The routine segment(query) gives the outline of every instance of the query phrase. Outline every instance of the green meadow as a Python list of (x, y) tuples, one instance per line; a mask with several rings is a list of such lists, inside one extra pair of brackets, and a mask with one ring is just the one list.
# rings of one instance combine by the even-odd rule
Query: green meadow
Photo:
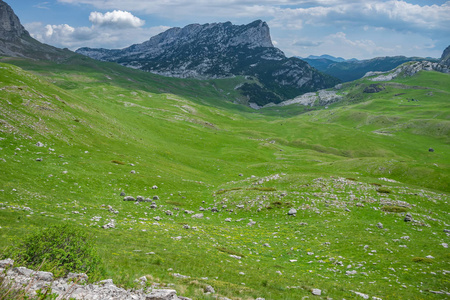
[[(434, 72), (421, 72), (415, 76), (378, 84), (384, 87), (379, 93), (365, 93), (363, 89), (374, 83), (366, 79), (345, 83), (339, 92), (344, 100), (325, 107), (286, 106), (254, 110), (238, 103), (246, 102), (234, 88), (248, 80), (240, 77), (205, 81), (169, 78), (75, 56), (62, 64), (3, 58), (0, 64), (0, 254), (36, 229), (64, 223), (91, 234), (103, 262), (104, 278), (112, 278), (117, 285), (128, 288), (139, 286), (136, 279), (147, 275), (149, 285), (175, 288), (180, 295), (196, 299), (213, 299), (217, 295), (234, 299), (314, 299), (363, 299), (359, 292), (373, 299), (447, 299), (449, 291), (450, 255), (448, 247), (450, 174), (450, 75)], [(122, 191), (128, 196), (152, 198), (156, 208), (150, 208), (152, 202), (123, 201)], [(214, 286), (216, 294), (204, 294), (206, 285)], [(412, 214), (413, 222), (404, 222), (406, 212)], [(312, 289), (321, 289), (321, 296), (312, 295)], [(116, 228), (101, 228), (112, 221)], [(293, 216), (287, 214), (293, 207), (298, 212)], [(192, 218), (201, 213), (203, 218)]]

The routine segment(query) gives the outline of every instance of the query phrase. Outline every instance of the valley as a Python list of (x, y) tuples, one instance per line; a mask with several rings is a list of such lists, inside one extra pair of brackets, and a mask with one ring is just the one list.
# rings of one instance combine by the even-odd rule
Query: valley
[[(347, 84), (339, 91), (345, 99), (326, 108), (298, 106), (286, 114), (286, 107), (270, 107), (257, 111), (222, 100), (238, 79), (202, 80), (167, 78), (106, 63), (74, 57), (72, 62), (61, 64), (4, 58), (1, 67), (1, 173), (0, 247), (8, 247), (21, 236), (40, 227), (63, 222), (92, 234), (105, 265), (105, 276), (121, 286), (136, 287), (135, 279), (151, 274), (148, 286), (176, 288), (178, 294), (196, 299), (209, 299), (216, 295), (233, 299), (300, 299), (319, 288), (323, 297), (357, 299), (355, 292), (383, 299), (445, 298), (448, 263), (448, 210), (449, 172), (448, 119), (449, 75), (430, 71), (384, 83), (380, 93), (363, 93), (364, 89), (374, 83), (364, 79)], [(122, 191), (127, 196), (149, 198), (151, 202), (123, 201)], [(206, 284), (215, 288), (215, 294), (204, 294)], [(404, 222), (405, 212), (411, 213), (414, 222)], [(112, 221), (114, 228), (101, 228)], [(295, 216), (288, 214), (291, 209), (297, 210)]]
[[(0, 0), (0, 299), (124, 299), (169, 300), (360, 299), (449, 299), (449, 292), (450, 94), (449, 47), (439, 59), (425, 60), (400, 56), (361, 61), (314, 55), (310, 59), (334, 59), (351, 67), (337, 68), (343, 82), (317, 70), (299, 58), (286, 56), (271, 39), (267, 23), (259, 20), (240, 26), (230, 22), (172, 27), (144, 42), (118, 50), (84, 47), (75, 52), (50, 46), (34, 39), (8, 5)], [(78, 38), (89, 38), (89, 33), (141, 29), (145, 21), (126, 11), (90, 12), (91, 27), (81, 28), (47, 25), (47, 37), (62, 30), (78, 33)], [(297, 47), (319, 47), (323, 42), (302, 40)], [(56, 3), (44, 2), (38, 9), (56, 9)], [(342, 31), (329, 38), (348, 41)], [(35, 29), (43, 24), (32, 23), (28, 28)]]

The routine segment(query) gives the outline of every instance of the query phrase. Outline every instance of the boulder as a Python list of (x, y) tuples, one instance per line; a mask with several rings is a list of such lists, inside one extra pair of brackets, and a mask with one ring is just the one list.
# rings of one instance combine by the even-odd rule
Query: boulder
[(175, 290), (169, 289), (157, 289), (159, 290), (154, 290), (149, 294), (147, 294), (145, 299), (148, 300), (178, 300), (177, 293)]
[(207, 285), (204, 290), (205, 290), (206, 293), (215, 293), (215, 292), (214, 288), (210, 285)]
[(13, 260), (9, 258), (8, 259), (2, 260), (0, 260), (0, 268), (3, 268), (12, 267), (14, 263), (14, 260)]
[(313, 296), (314, 295), (320, 296), (321, 294), (321, 290), (319, 289), (313, 289), (312, 292)]
[(406, 215), (404, 219), (405, 222), (408, 222), (413, 221), (412, 215), (410, 213), (406, 213)]
[(297, 210), (293, 208), (291, 208), (288, 213), (288, 215), (290, 215), (295, 216), (297, 212)]

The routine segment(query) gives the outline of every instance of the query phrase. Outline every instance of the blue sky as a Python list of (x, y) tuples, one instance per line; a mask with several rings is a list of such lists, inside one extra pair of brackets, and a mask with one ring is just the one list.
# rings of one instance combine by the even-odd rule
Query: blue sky
[(450, 43), (450, 1), (412, 0), (370, 0), (364, 1), (346, 0), (213, 0), (43, 0), (5, 0), (20, 18), (22, 23), (32, 36), (45, 43), (74, 50), (84, 46), (100, 48), (122, 48), (135, 43), (140, 43), (171, 27), (181, 27), (194, 23), (209, 23), (230, 21), (235, 24), (246, 24), (258, 19), (266, 21), (270, 26), (273, 43), (288, 56), (302, 56), (327, 54), (347, 58), (365, 59), (380, 56), (392, 56), (397, 55), (431, 57), (440, 57), (443, 51)]

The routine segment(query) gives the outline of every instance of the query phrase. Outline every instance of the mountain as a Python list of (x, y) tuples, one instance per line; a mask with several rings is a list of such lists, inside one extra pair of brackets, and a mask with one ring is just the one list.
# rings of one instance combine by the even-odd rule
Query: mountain
[(325, 58), (319, 59), (305, 59), (310, 65), (325, 73), (338, 78), (345, 82), (352, 81), (361, 78), (368, 72), (385, 72), (393, 69), (409, 61), (417, 61), (428, 60), (428, 59), (416, 57), (395, 56), (393, 57), (381, 57), (365, 60), (349, 60), (342, 62), (335, 62)]
[(439, 62), (439, 63), (443, 65), (450, 66), (450, 46), (448, 46), (444, 51)]
[(297, 58), (287, 58), (282, 51), (273, 46), (268, 25), (260, 19), (246, 25), (234, 25), (230, 22), (206, 24), (202, 25), (192, 24), (182, 28), (172, 28), (156, 36), (141, 44), (136, 44), (120, 50), (80, 48), (76, 52), (98, 60), (116, 62), (129, 67), (136, 68), (157, 74), (172, 77), (205, 79), (234, 77), (239, 75), (253, 77), (257, 80), (252, 83), (246, 83), (237, 88), (254, 103), (262, 105), (272, 102), (277, 103), (304, 93), (333, 86), (339, 82), (337, 79), (319, 72), (304, 61)]
[[(347, 60), (341, 57), (336, 57), (329, 55), (326, 54), (318, 56), (310, 55), (306, 58), (304, 59), (314, 60), (320, 60), (324, 59), (335, 62), (342, 62)], [(301, 59), (303, 59), (304, 58), (298, 57)]]
[(61, 60), (66, 58), (74, 53), (66, 49), (60, 49), (41, 43), (30, 36), (30, 35), (21, 24), (19, 19), (10, 6), (4, 1), (0, 0), (0, 55), (16, 57), (22, 57), (36, 59)]

